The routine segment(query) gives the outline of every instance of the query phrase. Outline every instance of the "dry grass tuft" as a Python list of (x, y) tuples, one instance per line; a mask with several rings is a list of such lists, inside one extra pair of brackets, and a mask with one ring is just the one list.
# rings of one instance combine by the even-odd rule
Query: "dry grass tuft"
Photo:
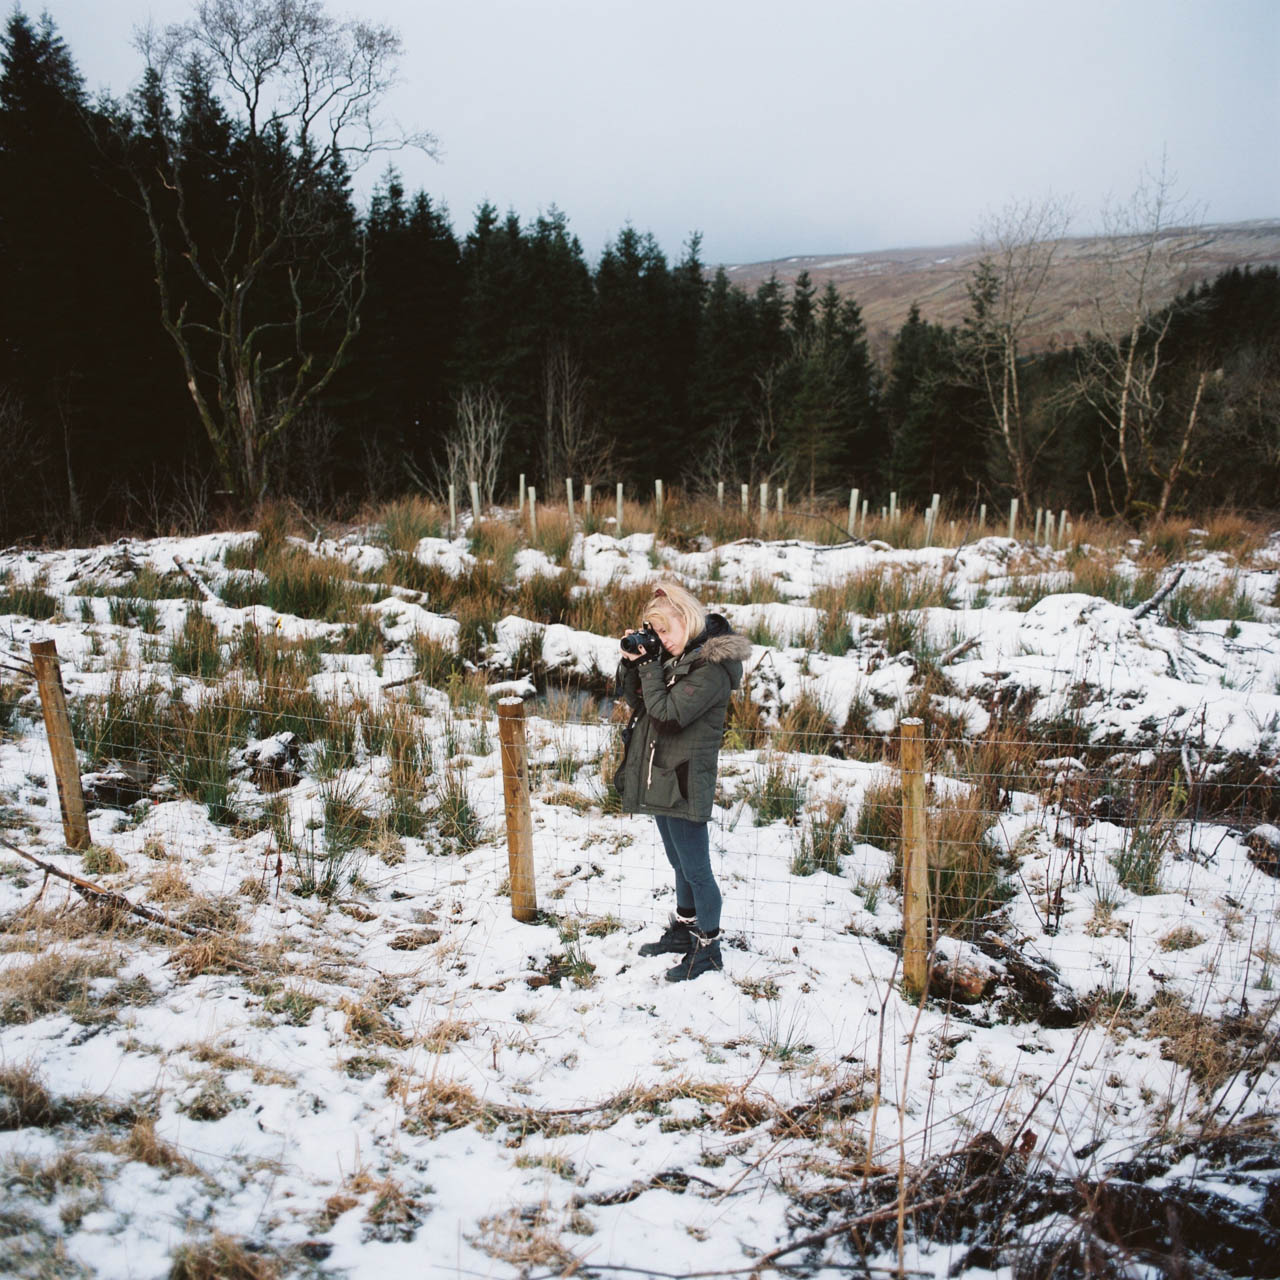
[(42, 1128), (51, 1126), (57, 1122), (60, 1110), (33, 1064), (0, 1067), (0, 1131), (33, 1127)]
[(199, 1168), (179, 1152), (177, 1148), (156, 1135), (154, 1117), (141, 1115), (135, 1122), (126, 1136), (115, 1143), (115, 1150), (125, 1159), (139, 1162), (155, 1168), (173, 1173), (196, 1176), (200, 1173)]
[(78, 1021), (89, 1017), (96, 1004), (90, 988), (95, 979), (114, 975), (120, 964), (118, 957), (102, 954), (86, 955), (54, 950), (44, 953), (28, 964), (11, 967), (0, 973), (0, 1024), (27, 1023), (49, 1014), (65, 1012)]
[(82, 1148), (61, 1151), (44, 1159), (15, 1153), (8, 1154), (4, 1162), (6, 1167), (0, 1177), (7, 1189), (24, 1191), (46, 1202), (52, 1201), (59, 1192), (70, 1189), (96, 1193), (101, 1187), (100, 1171), (97, 1165)]
[[(367, 1225), (364, 1235), (365, 1240), (388, 1242), (412, 1239), (422, 1221), (423, 1211), (419, 1200), (410, 1194), (392, 1177), (377, 1178), (361, 1170), (348, 1179), (347, 1188), (351, 1196), (370, 1196), (370, 1203), (363, 1219)], [(325, 1209), (336, 1199), (332, 1196)], [(342, 1196), (343, 1203), (350, 1197)]]
[(453, 1043), (470, 1040), (473, 1024), (464, 1020), (453, 1018), (447, 1018), (436, 1023), (427, 1033), (423, 1042), (425, 1048), (432, 1053), (447, 1053)]
[(338, 1006), (339, 1010), (346, 1014), (345, 1032), (350, 1039), (363, 1043), (375, 1043), (398, 1049), (408, 1047), (409, 1039), (389, 1019), (379, 1006), (377, 999), (367, 994), (361, 999), (342, 998)]
[(1234, 1073), (1247, 1069), (1256, 1072), (1280, 1056), (1273, 1020), (1280, 1007), (1280, 1001), (1274, 1001), (1247, 1015), (1228, 1014), (1216, 1020), (1190, 1008), (1181, 996), (1169, 992), (1160, 992), (1144, 1020), (1147, 1034), (1160, 1041), (1162, 1056), (1186, 1069), (1206, 1102)]
[(480, 1232), (473, 1242), (480, 1249), (492, 1257), (520, 1266), (556, 1267), (561, 1275), (570, 1275), (577, 1271), (582, 1261), (574, 1252), (562, 1243), (552, 1225), (550, 1210), (545, 1205), (524, 1209), (514, 1209), (481, 1219), (479, 1223)]
[(422, 1083), (414, 1096), (405, 1098), (406, 1125), (411, 1132), (432, 1134), (464, 1127), (477, 1121), (490, 1119), (488, 1109), (470, 1087), (453, 1081), (440, 1080), (433, 1077)]
[(204, 974), (257, 973), (258, 969), (253, 952), (245, 937), (238, 933), (234, 934), (210, 931), (177, 945), (170, 954), (170, 961), (185, 978), (191, 978)]
[(285, 1273), (280, 1260), (256, 1250), (252, 1251), (234, 1237), (215, 1232), (209, 1239), (181, 1244), (174, 1254), (167, 1280), (276, 1280)]
[(188, 901), (192, 896), (192, 888), (178, 864), (171, 863), (166, 865), (152, 876), (149, 883), (148, 897), (153, 901), (167, 904)]
[(117, 874), (127, 870), (127, 863), (113, 850), (104, 846), (92, 845), (82, 853), (82, 869), (86, 875), (93, 876)]

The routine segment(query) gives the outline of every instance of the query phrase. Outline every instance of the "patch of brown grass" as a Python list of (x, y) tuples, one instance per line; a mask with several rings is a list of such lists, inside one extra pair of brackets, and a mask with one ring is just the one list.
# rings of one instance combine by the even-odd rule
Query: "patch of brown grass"
[(254, 972), (254, 965), (244, 937), (222, 933), (209, 932), (180, 944), (171, 951), (170, 961), (186, 979), (193, 978), (205, 973), (222, 974)]
[(251, 1251), (234, 1237), (216, 1231), (210, 1238), (181, 1244), (173, 1254), (168, 1280), (276, 1280), (284, 1275), (283, 1265), (278, 1259), (258, 1251)]
[(13, 966), (0, 972), (0, 1024), (28, 1023), (51, 1013), (65, 1012), (77, 1020), (85, 1020), (97, 1004), (89, 987), (95, 979), (114, 975), (120, 964), (118, 957), (104, 954), (87, 955), (52, 949), (26, 964)]
[(398, 1087), (405, 1091), (405, 1125), (411, 1132), (432, 1134), (465, 1127), (477, 1121), (491, 1118), (489, 1110), (469, 1086), (432, 1077), (417, 1087), (407, 1086), (404, 1081), (389, 1081), (389, 1088)]
[(1280, 1001), (1272, 1001), (1249, 1014), (1225, 1016), (1215, 1019), (1191, 1008), (1182, 997), (1170, 992), (1160, 992), (1157, 996), (1144, 1022), (1146, 1033), (1160, 1042), (1162, 1056), (1187, 1070), (1204, 1100), (1210, 1099), (1228, 1078), (1241, 1069), (1259, 1070), (1278, 1057), (1277, 1037), (1272, 1022), (1280, 1006)]
[(392, 1177), (377, 1178), (366, 1172), (360, 1170), (347, 1181), (347, 1189), (351, 1196), (369, 1197), (370, 1202), (363, 1219), (367, 1223), (366, 1238), (388, 1242), (411, 1239), (422, 1221), (423, 1211), (419, 1200), (408, 1192)]
[(126, 1136), (115, 1143), (115, 1149), (123, 1158), (176, 1174), (197, 1175), (201, 1172), (196, 1165), (180, 1153), (178, 1149), (158, 1136), (155, 1129), (155, 1119), (150, 1116), (139, 1116)]
[(363, 999), (342, 998), (337, 1008), (346, 1015), (345, 1032), (349, 1038), (361, 1043), (375, 1043), (398, 1049), (408, 1047), (409, 1039), (390, 1020), (379, 1006), (376, 1000), (367, 994)]
[(69, 1189), (87, 1190), (96, 1193), (102, 1186), (98, 1166), (82, 1149), (62, 1150), (46, 1159), (13, 1153), (6, 1158), (4, 1184), (8, 1190), (22, 1190), (46, 1202), (51, 1201), (59, 1192)]
[(12, 1065), (0, 1066), (0, 1130), (10, 1130), (30, 1127), (45, 1128), (57, 1123), (60, 1110), (44, 1083), (36, 1067), (29, 1063), (24, 1065)]
[(153, 901), (167, 904), (186, 901), (192, 897), (192, 888), (178, 864), (170, 863), (152, 876), (149, 882), (148, 897)]
[(1207, 535), (1204, 541), (1205, 548), (1210, 551), (1230, 551), (1238, 560), (1243, 560), (1261, 548), (1267, 542), (1268, 530), (1266, 526), (1234, 512), (1217, 512), (1204, 525)]
[(473, 1240), (474, 1245), (490, 1256), (516, 1265), (559, 1268), (561, 1275), (570, 1275), (580, 1267), (582, 1259), (560, 1241), (558, 1232), (553, 1228), (551, 1211), (545, 1205), (532, 1208), (515, 1209), (480, 1219), (479, 1233)]

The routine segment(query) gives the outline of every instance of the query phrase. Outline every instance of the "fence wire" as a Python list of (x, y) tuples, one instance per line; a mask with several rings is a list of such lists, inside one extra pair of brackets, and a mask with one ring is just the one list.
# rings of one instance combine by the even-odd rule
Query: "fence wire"
[[(1080, 985), (1123, 990), (1136, 974), (1239, 987), (1241, 971), (1266, 985), (1280, 951), (1276, 761), (1238, 758), (1185, 742), (1141, 746), (1091, 743), (1087, 734), (1033, 740), (998, 725), (979, 737), (926, 736), (927, 833), (934, 935), (979, 942), (998, 923)], [(137, 670), (94, 677), (98, 692), (79, 679), (70, 701), (75, 744), (93, 764), (86, 778), (91, 805), (116, 807), (144, 824), (158, 803), (182, 799), (201, 806), (210, 825), (193, 816), (169, 830), (171, 851), (188, 857), (209, 840), (210, 830), (257, 843), (266, 865), (278, 850), (292, 890), (341, 898), (357, 868), (364, 883), (385, 891), (408, 879), (443, 894), (465, 879), (468, 895), (506, 893), (505, 803), (496, 718), (474, 691), (405, 688), (390, 698), (375, 679), (329, 672), (323, 696), (301, 672), (283, 681), (179, 677), (171, 685)], [(713, 866), (725, 897), (723, 924), (732, 942), (784, 956), (813, 940), (849, 937), (851, 966), (859, 963), (858, 937), (895, 943), (900, 934), (902, 798), (897, 735), (744, 725), (731, 714), (710, 835)], [(563, 701), (555, 718), (533, 714), (526, 723), (538, 904), (549, 916), (630, 928), (659, 923), (674, 904), (670, 872), (652, 821), (619, 813), (605, 775), (618, 756), (618, 726), (603, 719), (574, 721)], [(0, 743), (0, 780), (8, 823), (29, 821), (52, 791), (44, 729), (32, 715)]]

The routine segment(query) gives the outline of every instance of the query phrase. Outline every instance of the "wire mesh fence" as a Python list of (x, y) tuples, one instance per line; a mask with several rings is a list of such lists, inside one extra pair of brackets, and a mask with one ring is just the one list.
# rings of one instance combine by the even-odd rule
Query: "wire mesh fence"
[[(171, 852), (189, 857), (215, 834), (256, 848), (273, 892), (340, 900), (365, 888), (390, 892), (412, 872), (415, 886), (497, 900), (511, 893), (498, 723), (483, 684), (453, 673), (439, 690), (420, 682), (389, 690), (366, 674), (329, 672), (323, 688), (283, 650), (268, 648), (258, 667), (218, 679), (193, 673), (166, 680), (137, 667), (118, 667), (70, 698), (71, 725), (90, 807), (116, 809), (119, 823), (152, 823), (170, 802), (175, 816), (164, 824)], [(1093, 743), (1087, 733), (1028, 735), (1023, 724), (994, 722), (981, 736), (953, 735), (925, 725), (925, 811), (931, 943), (977, 944), (1003, 933), (1081, 986), (1118, 993), (1136, 981), (1269, 986), (1280, 948), (1274, 761), (1232, 759), (1183, 741), (1153, 746)], [(725, 895), (723, 926), (736, 944), (785, 956), (814, 938), (849, 937), (851, 966), (859, 963), (858, 938), (899, 944), (902, 932), (903, 798), (897, 733), (834, 731), (788, 707), (771, 722), (741, 696), (729, 714), (710, 838), (713, 866)], [(538, 904), (550, 916), (579, 918), (588, 927), (635, 927), (661, 921), (674, 903), (670, 873), (653, 822), (621, 811), (609, 780), (619, 757), (619, 728), (591, 698), (564, 695), (536, 703), (527, 723), (530, 825)], [(48, 737), (22, 703), (0, 748), (0, 781), (15, 815), (35, 812), (49, 772)]]

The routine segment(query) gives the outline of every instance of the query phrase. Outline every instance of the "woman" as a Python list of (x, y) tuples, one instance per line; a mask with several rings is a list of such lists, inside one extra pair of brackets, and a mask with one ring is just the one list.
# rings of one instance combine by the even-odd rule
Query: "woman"
[(730, 693), (741, 684), (743, 662), (752, 650), (748, 638), (734, 633), (723, 616), (708, 613), (684, 587), (671, 583), (658, 586), (641, 619), (653, 631), (625, 632), (637, 638), (622, 648), (616, 683), (632, 710), (625, 757), (614, 779), (625, 812), (653, 813), (675, 879), (676, 910), (661, 938), (638, 949), (641, 955), (680, 954), (682, 960), (665, 974), (668, 981), (690, 980), (711, 969), (721, 970), (720, 929), (721, 895), (710, 864), (708, 823), (713, 808), (720, 748)]

